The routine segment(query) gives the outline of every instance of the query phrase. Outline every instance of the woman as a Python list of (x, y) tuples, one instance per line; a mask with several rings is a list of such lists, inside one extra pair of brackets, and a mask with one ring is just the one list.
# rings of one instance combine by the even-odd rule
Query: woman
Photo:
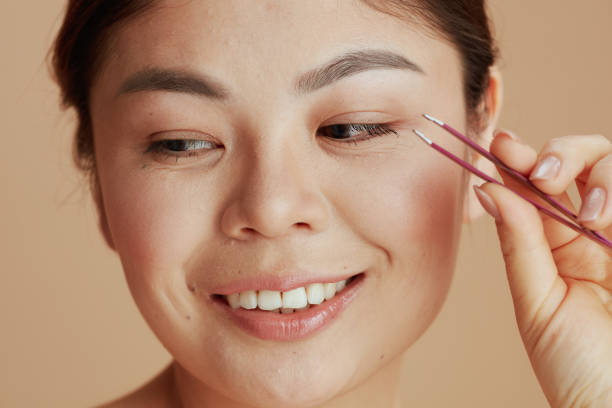
[(76, 150), (79, 165), (90, 174), (102, 232), (109, 246), (119, 254), (132, 295), (145, 319), (175, 360), (163, 374), (137, 391), (106, 406), (221, 406), (225, 407), (396, 406), (401, 354), (425, 332), (442, 306), (452, 277), (461, 222), (475, 219), (483, 207), (495, 218), (514, 302), (518, 326), (538, 380), (552, 407), (612, 405), (611, 252), (552, 220), (540, 216), (532, 206), (500, 186), (486, 184), (473, 195), (471, 186), (481, 182), (415, 139), (412, 128), (426, 130), (437, 142), (493, 176), (496, 169), (421, 117), (424, 112), (443, 118), (569, 206), (565, 190), (574, 179), (584, 200), (579, 216), (586, 227), (610, 233), (612, 206), (606, 195), (611, 185), (612, 144), (603, 136), (562, 137), (552, 140), (538, 153), (508, 132), (495, 132), (501, 104), (502, 82), (495, 64), (496, 53), (482, 1), (178, 1), (71, 1), (55, 46), (54, 67), (67, 106), (75, 107), (79, 115)]

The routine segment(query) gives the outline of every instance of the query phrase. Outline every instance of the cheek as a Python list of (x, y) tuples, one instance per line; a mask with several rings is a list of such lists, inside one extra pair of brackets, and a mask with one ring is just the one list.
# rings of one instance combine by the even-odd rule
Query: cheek
[(194, 187), (194, 183), (173, 175), (146, 169), (129, 172), (113, 171), (102, 177), (102, 188), (109, 225), (117, 251), (120, 257), (128, 285), (138, 307), (153, 329), (168, 322), (176, 324), (191, 318), (187, 301), (189, 293), (183, 269), (194, 253), (202, 252), (212, 240), (216, 229), (215, 219), (212, 215), (211, 201), (201, 198), (214, 196), (214, 186), (207, 186), (204, 190)]
[[(356, 234), (365, 237), (383, 253), (385, 257), (373, 278), (375, 286), (371, 295), (375, 300), (368, 309), (369, 317), (361, 320), (371, 326), (361, 328), (368, 333), (369, 346), (380, 350), (382, 345), (389, 356), (399, 353), (415, 341), (431, 323), (439, 311), (447, 295), (453, 271), (461, 222), (461, 173), (452, 163), (443, 161), (428, 152), (420, 152), (409, 158), (391, 158), (371, 164), (368, 168), (377, 170), (364, 175), (351, 189), (342, 192), (341, 196), (348, 197), (342, 208), (347, 210), (348, 222), (357, 229)], [(372, 322), (378, 325), (377, 330), (372, 330)]]
[(387, 251), (394, 265), (398, 262), (403, 262), (405, 269), (421, 261), (434, 262), (439, 255), (452, 255), (456, 241), (456, 234), (460, 226), (461, 172), (452, 162), (441, 160), (430, 152), (420, 150), (409, 157), (405, 155), (394, 157), (390, 155), (380, 157), (359, 165), (338, 176), (335, 180), (355, 180), (348, 183), (337, 183), (329, 187), (329, 195), (352, 228), (358, 229), (357, 233), (381, 249)]

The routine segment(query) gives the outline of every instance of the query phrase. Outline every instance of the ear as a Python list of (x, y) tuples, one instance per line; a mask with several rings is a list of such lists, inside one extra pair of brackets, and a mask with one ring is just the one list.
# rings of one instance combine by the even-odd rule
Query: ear
[[(485, 92), (481, 105), (478, 109), (482, 111), (487, 124), (486, 128), (479, 134), (476, 142), (488, 150), (494, 136), (501, 110), (503, 95), (503, 86), (501, 74), (497, 66), (492, 66), (489, 71), (490, 78), (489, 82), (489, 86)], [(463, 210), (463, 223), (471, 223), (483, 214), (484, 210), (477, 199), (473, 190), (473, 186), (482, 184), (485, 181), (470, 172), (465, 191)], [(473, 166), (491, 177), (495, 178), (496, 168), (494, 164), (479, 154), (472, 154), (470, 162)]]
[(108, 223), (105, 210), (102, 193), (99, 180), (96, 174), (92, 183), (92, 189), (93, 197), (97, 210), (98, 216), (99, 228), (107, 245), (111, 250), (115, 251), (115, 247), (114, 244)]

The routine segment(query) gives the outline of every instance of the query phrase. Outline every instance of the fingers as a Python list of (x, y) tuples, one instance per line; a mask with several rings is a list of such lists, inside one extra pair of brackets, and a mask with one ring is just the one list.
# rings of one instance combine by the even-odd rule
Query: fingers
[[(573, 181), (575, 181), (583, 201), (578, 219), (589, 228), (600, 231), (612, 227), (612, 173), (612, 142), (602, 135), (568, 136), (552, 139), (546, 143), (542, 150), (537, 156), (537, 160), (533, 161), (535, 151), (528, 146), (515, 141), (504, 132), (499, 132), (491, 145), (491, 152), (508, 165), (529, 177), (533, 184), (546, 193), (555, 197), (566, 207), (575, 212), (573, 205), (565, 192)], [(560, 246), (576, 237), (577, 233), (547, 217), (543, 216), (545, 233), (553, 248)], [(515, 183), (501, 172), (505, 184), (528, 194), (528, 190)]]
[(588, 136), (568, 136), (556, 138), (549, 140), (538, 155), (538, 163), (530, 175), (530, 180), (541, 190), (549, 194), (562, 194), (576, 178), (583, 182), (587, 182), (589, 171), (593, 165), (607, 155), (612, 153), (612, 142), (600, 135), (590, 135)]
[(514, 133), (504, 130), (497, 132), (490, 146), (490, 152), (496, 157), (509, 167), (526, 176), (533, 168), (538, 157), (536, 150), (530, 146), (522, 143)]
[[(536, 151), (528, 145), (515, 141), (506, 130), (497, 133), (490, 147), (490, 151), (503, 162), (510, 167), (518, 171), (527, 177), (534, 167), (538, 156)], [(578, 236), (577, 232), (569, 228), (543, 213), (539, 213), (543, 223), (544, 232), (551, 248), (555, 249), (564, 245), (573, 240)], [(542, 200), (537, 195), (505, 173), (504, 171), (498, 170), (502, 178), (505, 185), (524, 196), (528, 197), (545, 206), (550, 208), (550, 205)], [(575, 208), (566, 192), (564, 194), (552, 196), (565, 207), (571, 211), (576, 212)]]
[[(571, 136), (554, 139), (547, 143), (540, 154), (534, 156), (535, 151), (500, 132), (492, 142), (491, 152), (511, 167), (536, 179), (533, 183), (539, 183), (538, 188), (562, 202), (564, 206), (576, 212), (565, 190), (575, 180), (583, 201), (580, 213), (584, 225), (607, 236), (612, 236), (612, 176), (612, 143), (601, 136)], [(542, 213), (539, 212), (543, 234), (548, 244), (559, 275), (598, 283), (606, 288), (612, 289), (612, 264), (610, 260), (610, 253), (595, 245), (590, 240)], [(536, 169), (536, 163), (540, 163), (552, 155), (558, 158), (560, 165), (548, 165), (556, 175), (547, 179), (541, 176), (547, 172)], [(504, 172), (500, 171), (505, 185), (522, 194), (534, 199), (534, 194), (510, 177)], [(513, 215), (522, 223), (528, 223), (525, 213)], [(515, 202), (518, 208), (519, 203), (530, 205), (521, 200)], [(523, 158), (512, 157), (523, 154)], [(514, 222), (509, 219), (506, 224)]]
[(533, 322), (546, 321), (562, 300), (565, 289), (564, 283), (560, 278), (536, 208), (506, 188), (492, 183), (485, 183), (481, 188), (484, 195), (476, 188), (476, 193), (483, 207), (491, 214), (498, 214), (496, 225), (507, 273), (508, 280), (512, 295), (519, 328), (523, 334), (539, 328), (533, 327)]
[(603, 230), (612, 225), (612, 197), (609, 196), (612, 191), (612, 152), (600, 160), (591, 168), (588, 180), (583, 189), (583, 204), (579, 215), (579, 219), (586, 227), (596, 230)]

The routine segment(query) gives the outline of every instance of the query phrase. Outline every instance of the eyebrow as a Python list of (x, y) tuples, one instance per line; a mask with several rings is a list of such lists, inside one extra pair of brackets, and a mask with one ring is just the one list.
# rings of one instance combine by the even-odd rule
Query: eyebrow
[(399, 54), (386, 50), (362, 50), (360, 51), (349, 52), (337, 57), (320, 67), (310, 70), (303, 74), (296, 80), (294, 88), (297, 94), (302, 94), (312, 92), (329, 85), (346, 77), (366, 71), (380, 69), (392, 69), (407, 70), (423, 74), (425, 74), (424, 70), (418, 65)]
[[(300, 75), (294, 83), (293, 90), (298, 95), (310, 93), (327, 86), (344, 78), (366, 71), (381, 69), (389, 69), (406, 70), (421, 74), (425, 74), (424, 70), (418, 65), (399, 54), (387, 50), (370, 49), (348, 52), (336, 57), (330, 61)], [(218, 80), (202, 73), (194, 73), (187, 70), (167, 69), (154, 67), (150, 67), (137, 72), (126, 79), (119, 88), (117, 95), (146, 91), (166, 91), (190, 94), (216, 100), (228, 100), (232, 92)]]

